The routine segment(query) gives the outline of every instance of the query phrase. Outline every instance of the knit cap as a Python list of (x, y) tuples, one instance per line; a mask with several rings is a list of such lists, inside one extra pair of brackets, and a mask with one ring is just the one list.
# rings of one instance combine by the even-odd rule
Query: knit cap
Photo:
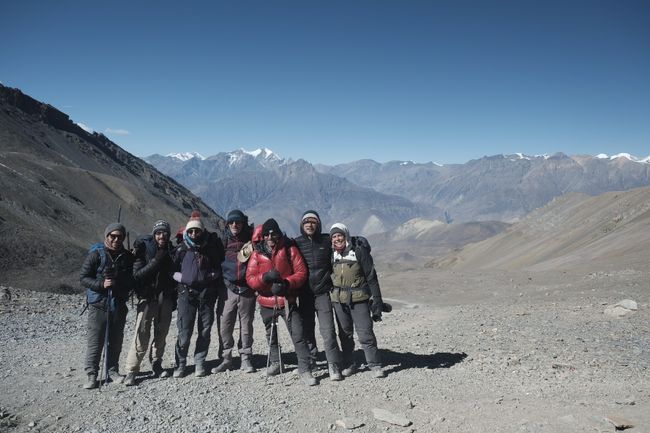
[(248, 218), (247, 217), (242, 211), (238, 209), (234, 209), (229, 212), (227, 216), (226, 221), (227, 223), (236, 222), (242, 222), (246, 223)]
[(196, 228), (202, 230), (200, 231), (205, 231), (205, 228), (203, 223), (201, 219), (201, 215), (199, 211), (195, 210), (196, 211), (193, 211), (189, 220), (185, 228), (185, 232), (189, 231), (189, 229)]
[(171, 230), (170, 225), (167, 221), (163, 220), (159, 220), (154, 223), (152, 230), (152, 235), (156, 235), (156, 232), (161, 231), (165, 232), (169, 235), (171, 235)]
[(273, 233), (281, 234), (281, 232), (278, 224), (275, 219), (271, 218), (264, 222), (262, 229), (262, 234), (265, 236), (272, 232)]
[(124, 226), (120, 223), (111, 223), (105, 228), (104, 233), (104, 238), (108, 237), (108, 235), (114, 231), (120, 231), (124, 237), (126, 234), (126, 230)]
[(345, 236), (346, 239), (349, 239), (349, 231), (347, 227), (342, 223), (337, 223), (333, 224), (330, 230), (330, 237), (335, 234), (339, 233)]

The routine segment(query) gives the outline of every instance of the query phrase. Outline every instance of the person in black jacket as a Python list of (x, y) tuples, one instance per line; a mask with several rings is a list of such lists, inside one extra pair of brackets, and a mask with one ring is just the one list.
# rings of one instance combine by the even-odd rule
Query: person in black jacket
[(309, 280), (300, 293), (299, 304), (299, 310), (303, 322), (304, 336), (310, 350), (312, 367), (315, 366), (317, 350), (315, 335), (315, 316), (318, 315), (319, 330), (324, 342), (330, 380), (339, 381), (342, 377), (339, 366), (342, 361), (342, 355), (336, 340), (336, 333), (332, 306), (329, 295), (332, 285), (331, 274), (332, 270), (331, 259), (332, 251), (330, 237), (322, 232), (321, 221), (318, 213), (313, 210), (308, 210), (302, 215), (300, 228), (301, 234), (295, 241), (307, 264), (309, 271)]
[(108, 381), (120, 382), (124, 379), (119, 373), (119, 359), (122, 347), (124, 330), (128, 308), (126, 302), (134, 285), (133, 274), (133, 255), (122, 246), (127, 231), (121, 223), (112, 223), (107, 226), (104, 232), (104, 242), (91, 250), (85, 259), (80, 272), (80, 283), (87, 288), (88, 306), (87, 337), (87, 349), (85, 363), (85, 371), (88, 376), (83, 388), (92, 389), (98, 386), (97, 378), (103, 347), (107, 345), (105, 356), (108, 369), (106, 373)]
[(330, 230), (333, 251), (332, 260), (333, 267), (332, 278), (333, 287), (330, 294), (339, 327), (339, 337), (341, 341), (341, 347), (346, 367), (342, 371), (342, 376), (349, 376), (355, 373), (357, 369), (357, 364), (353, 358), (354, 348), (353, 330), (355, 329), (368, 366), (376, 378), (385, 378), (377, 345), (377, 341), (373, 329), (373, 321), (381, 321), (383, 305), (381, 293), (369, 243), (362, 237), (350, 237), (347, 227), (341, 223), (335, 223)]
[(183, 242), (177, 249), (174, 255), (172, 268), (174, 280), (179, 283), (177, 289), (178, 293), (177, 316), (178, 336), (175, 353), (176, 367), (173, 374), (174, 378), (184, 377), (187, 373), (186, 368), (187, 355), (195, 321), (197, 325), (197, 336), (194, 356), (196, 377), (202, 377), (208, 374), (205, 364), (211, 338), (211, 329), (214, 321), (215, 305), (219, 290), (223, 285), (223, 281), (221, 264), (224, 259), (224, 251), (222, 243), (216, 234), (208, 232), (200, 218), (200, 213), (195, 210), (185, 228)]
[[(135, 250), (134, 277), (136, 281), (136, 294), (138, 298), (137, 313), (134, 338), (127, 357), (125, 385), (131, 386), (136, 384), (135, 377), (140, 370), (140, 366), (148, 349), (153, 373), (155, 377), (167, 377), (168, 372), (162, 368), (162, 360), (173, 311), (175, 307), (176, 297), (176, 283), (171, 277), (172, 251), (170, 239), (171, 231), (169, 223), (163, 220), (157, 220), (153, 226), (152, 235), (140, 238), (134, 243)], [(153, 340), (149, 348), (152, 324), (153, 326)]]

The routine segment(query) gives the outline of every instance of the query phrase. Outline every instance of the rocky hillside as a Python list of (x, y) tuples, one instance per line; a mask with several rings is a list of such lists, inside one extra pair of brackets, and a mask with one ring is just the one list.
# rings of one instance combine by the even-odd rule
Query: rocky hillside
[(0, 258), (0, 283), (39, 288), (78, 287), (77, 272), (89, 244), (102, 240), (104, 226), (117, 219), (120, 205), (122, 221), (130, 232), (131, 241), (137, 234), (148, 233), (153, 222), (159, 218), (166, 218), (175, 228), (184, 225), (192, 209), (199, 209), (210, 227), (224, 226), (222, 219), (199, 198), (169, 177), (158, 172), (155, 168), (127, 152), (101, 134), (89, 134), (78, 126), (65, 114), (50, 105), (39, 102), (17, 90), (0, 85), (0, 235), (7, 246)]
[(490, 268), (505, 269), (554, 270), (560, 271), (580, 267), (600, 268), (604, 270), (619, 266), (646, 267), (650, 240), (650, 188), (646, 187), (623, 192), (612, 192), (593, 197), (582, 194), (569, 194), (555, 199), (548, 205), (535, 211), (503, 233), (478, 243), (469, 245), (459, 252), (433, 262), (433, 266), (461, 269), (486, 269)]

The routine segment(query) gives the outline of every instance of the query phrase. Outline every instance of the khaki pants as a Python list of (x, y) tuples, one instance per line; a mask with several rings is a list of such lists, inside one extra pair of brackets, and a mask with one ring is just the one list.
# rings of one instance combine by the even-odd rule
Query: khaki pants
[[(136, 331), (126, 361), (126, 371), (135, 373), (139, 372), (141, 363), (150, 348), (150, 361), (161, 361), (164, 353), (166, 338), (169, 330), (173, 308), (173, 300), (164, 297), (161, 301), (157, 300), (140, 300), (137, 307)], [(150, 347), (149, 346), (152, 324), (154, 332), (153, 340)]]
[(232, 351), (234, 347), (234, 339), (233, 334), (237, 319), (239, 317), (240, 327), (240, 333), (238, 343), (239, 354), (243, 357), (250, 357), (252, 354), (253, 336), (253, 324), (256, 301), (255, 292), (251, 289), (246, 290), (241, 294), (237, 294), (226, 287), (222, 287), (219, 292), (219, 297), (217, 307), (217, 314), (219, 317), (219, 329), (222, 348), (223, 358), (232, 359)]

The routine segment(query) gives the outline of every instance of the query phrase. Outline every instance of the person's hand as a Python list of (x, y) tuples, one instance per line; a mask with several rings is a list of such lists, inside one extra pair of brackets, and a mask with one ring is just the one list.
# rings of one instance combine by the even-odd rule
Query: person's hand
[(167, 248), (157, 249), (154, 259), (157, 261), (161, 261), (165, 258), (170, 256), (169, 255)]
[(383, 302), (381, 298), (382, 297), (373, 297), (370, 306), (372, 320), (376, 322), (381, 321), (382, 319)]
[(276, 296), (283, 296), (286, 292), (287, 286), (288, 288), (288, 283), (285, 281), (281, 281), (273, 284), (271, 288), (272, 293)]
[(269, 284), (277, 282), (281, 280), (281, 277), (279, 272), (275, 269), (271, 269), (263, 274), (262, 278), (264, 282), (264, 283)]
[(114, 284), (114, 280), (112, 279), (104, 279), (103, 286), (104, 288), (108, 288)]
[(182, 279), (182, 273), (180, 272), (175, 272), (173, 275), (173, 279), (178, 282), (180, 283)]

